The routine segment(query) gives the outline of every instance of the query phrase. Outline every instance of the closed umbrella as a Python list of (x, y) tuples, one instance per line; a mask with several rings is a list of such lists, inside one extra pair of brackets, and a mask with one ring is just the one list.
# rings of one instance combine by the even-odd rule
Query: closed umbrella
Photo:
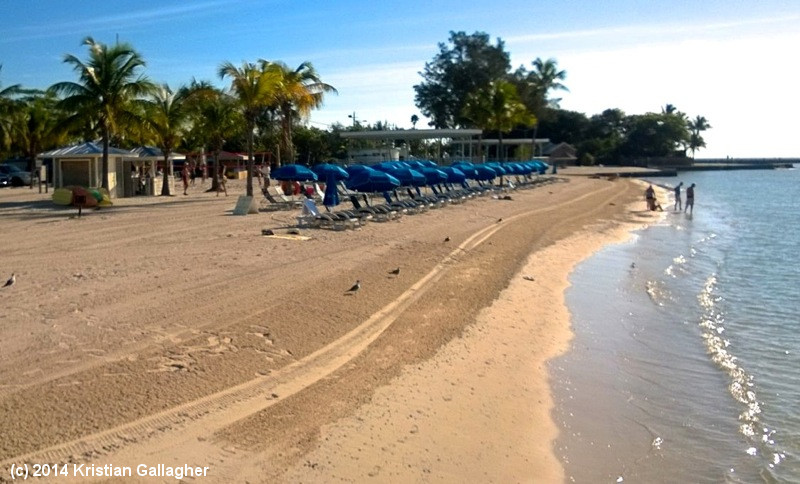
[(337, 183), (336, 173), (330, 172), (326, 179), (326, 185), (323, 200), (323, 205), (327, 207), (332, 207), (337, 205), (340, 203), (339, 196), (336, 183)]

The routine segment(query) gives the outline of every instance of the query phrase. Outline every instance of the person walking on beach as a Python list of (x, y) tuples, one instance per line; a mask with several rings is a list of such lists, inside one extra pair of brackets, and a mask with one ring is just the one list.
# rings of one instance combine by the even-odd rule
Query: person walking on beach
[(693, 183), (686, 189), (686, 202), (684, 212), (688, 209), (690, 214), (694, 213), (693, 212), (694, 198), (694, 193), (695, 183)]
[(674, 211), (677, 211), (682, 209), (681, 191), (681, 188), (683, 184), (681, 181), (674, 189), (674, 194), (675, 202)]
[(653, 211), (657, 210), (662, 211), (662, 207), (658, 203), (656, 197), (655, 192), (652, 185), (649, 185), (645, 192), (645, 196), (648, 210)]
[(224, 165), (220, 167), (219, 176), (219, 181), (217, 191), (217, 196), (219, 196), (219, 194), (220, 188), (223, 192), (224, 191), (226, 198), (228, 195), (226, 187), (226, 172), (225, 174), (226, 169)]
[(183, 194), (188, 195), (187, 191), (189, 184), (190, 169), (189, 164), (185, 162), (183, 165), (181, 172), (181, 177), (183, 185), (184, 190)]

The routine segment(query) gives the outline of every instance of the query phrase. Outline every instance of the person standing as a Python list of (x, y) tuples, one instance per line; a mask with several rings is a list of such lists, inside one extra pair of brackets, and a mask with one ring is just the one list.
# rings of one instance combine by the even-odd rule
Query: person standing
[(218, 175), (219, 177), (219, 181), (217, 191), (217, 196), (219, 196), (220, 190), (224, 191), (226, 198), (228, 195), (226, 185), (227, 178), (226, 171), (226, 167), (223, 165), (221, 165)]
[(184, 162), (181, 172), (181, 177), (183, 185), (184, 191), (183, 195), (188, 195), (187, 191), (189, 184), (190, 168), (188, 163)]
[(655, 192), (652, 186), (653, 185), (649, 185), (645, 192), (645, 195), (647, 207), (648, 210), (653, 211), (655, 210)]
[(677, 211), (682, 209), (681, 191), (681, 188), (683, 184), (681, 181), (674, 189), (674, 196), (675, 200), (674, 211)]
[(694, 193), (695, 183), (693, 183), (686, 189), (686, 202), (684, 212), (688, 209), (690, 214), (694, 213), (693, 212), (694, 198)]

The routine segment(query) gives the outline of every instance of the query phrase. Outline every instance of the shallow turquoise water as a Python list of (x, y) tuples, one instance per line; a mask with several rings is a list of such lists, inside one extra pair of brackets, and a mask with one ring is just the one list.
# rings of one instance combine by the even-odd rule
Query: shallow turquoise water
[(575, 336), (571, 351), (551, 364), (558, 407), (554, 415), (564, 429), (555, 447), (575, 482), (800, 482), (800, 292), (800, 209), (794, 206), (800, 192), (800, 170), (684, 173), (677, 178), (652, 179), (657, 184), (697, 183), (694, 216), (670, 212), (664, 223), (639, 232), (631, 242), (608, 247), (575, 268), (567, 295)]

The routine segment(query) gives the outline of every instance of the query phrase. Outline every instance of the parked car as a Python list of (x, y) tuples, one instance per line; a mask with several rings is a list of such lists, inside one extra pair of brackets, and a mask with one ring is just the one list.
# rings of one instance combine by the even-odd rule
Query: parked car
[(0, 164), (0, 176), (8, 177), (12, 186), (23, 186), (31, 184), (31, 173), (27, 171), (23, 171), (12, 165)]
[(11, 186), (11, 179), (9, 176), (0, 174), (0, 188), (4, 187)]

